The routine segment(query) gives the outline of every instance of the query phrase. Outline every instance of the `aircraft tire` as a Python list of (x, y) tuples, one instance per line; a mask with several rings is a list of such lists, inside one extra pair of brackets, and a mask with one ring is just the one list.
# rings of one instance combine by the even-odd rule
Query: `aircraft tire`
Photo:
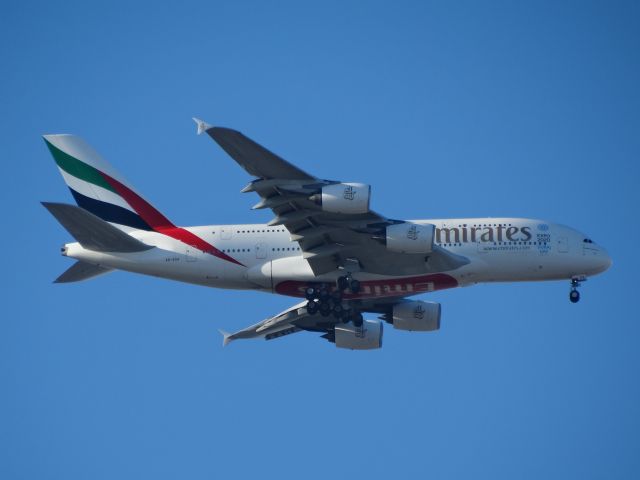
[(331, 307), (328, 303), (324, 302), (319, 304), (319, 311), (322, 316), (325, 317), (329, 316), (331, 312)]
[(310, 286), (305, 289), (305, 295), (306, 299), (311, 301), (317, 298), (318, 296), (318, 292), (317, 288)]
[(318, 298), (321, 302), (325, 302), (329, 299), (330, 295), (330, 293), (327, 288), (322, 287), (324, 288), (319, 289), (318, 294)]
[(307, 313), (310, 315), (315, 315), (318, 311), (318, 306), (316, 302), (314, 301), (309, 301), (306, 306)]
[(345, 276), (340, 276), (337, 280), (337, 286), (340, 291), (342, 291), (346, 290), (349, 286), (349, 281), (347, 277)]
[(580, 299), (580, 294), (578, 290), (571, 290), (569, 296), (571, 303), (577, 303)]

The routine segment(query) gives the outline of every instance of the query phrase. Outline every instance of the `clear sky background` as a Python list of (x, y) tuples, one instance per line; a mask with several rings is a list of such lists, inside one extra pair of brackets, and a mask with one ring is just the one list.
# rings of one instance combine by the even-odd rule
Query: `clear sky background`
[[(640, 320), (637, 307), (640, 122), (640, 4), (636, 2), (181, 2), (170, 8), (158, 2), (8, 2), (0, 5), (0, 133), (3, 163), (0, 314), (0, 479), (227, 478), (640, 478)], [(39, 135), (46, 133), (75, 133), (84, 137), (169, 218), (182, 225), (267, 222), (270, 212), (251, 212), (256, 196), (238, 193), (249, 178), (210, 138), (195, 136), (194, 114), (214, 124), (236, 128), (315, 175), (373, 184), (373, 208), (395, 218), (439, 218), (467, 216), (523, 216), (570, 224), (609, 249), (614, 267), (584, 284), (579, 305), (568, 303), (569, 282), (481, 285), (421, 297), (443, 303), (442, 331), (428, 335), (386, 329), (384, 349), (367, 352), (344, 351), (310, 333), (272, 341), (237, 342), (223, 349), (217, 329), (238, 330), (292, 305), (295, 299), (258, 293), (214, 290), (119, 272), (81, 284), (54, 285), (50, 282), (72, 263), (59, 255), (59, 247), (70, 238), (38, 201), (73, 201)]]

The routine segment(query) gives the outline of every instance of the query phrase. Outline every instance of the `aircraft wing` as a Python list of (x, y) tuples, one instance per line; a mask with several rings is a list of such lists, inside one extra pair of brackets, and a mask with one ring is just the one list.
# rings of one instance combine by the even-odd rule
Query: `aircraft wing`
[(311, 198), (321, 187), (341, 183), (336, 181), (319, 179), (296, 167), (237, 131), (220, 127), (214, 127), (194, 118), (198, 126), (198, 133), (206, 132), (241, 166), (252, 176), (257, 177), (244, 188), (242, 192), (255, 192), (262, 198), (252, 209), (270, 208), (275, 215), (268, 225), (284, 225), (291, 234), (292, 240), (298, 242), (315, 275), (326, 273), (348, 265), (350, 271), (364, 270), (368, 272), (390, 275), (407, 275), (433, 273), (452, 270), (468, 263), (467, 259), (436, 246), (427, 260), (423, 254), (394, 253), (388, 250), (385, 245), (375, 239), (388, 226), (399, 222), (385, 217), (373, 211), (357, 214), (332, 213), (321, 210)]
[[(309, 315), (306, 309), (307, 300), (305, 300), (272, 317), (233, 333), (228, 333), (222, 330), (219, 331), (223, 336), (223, 347), (232, 341), (240, 339), (261, 339), (270, 340), (302, 331), (306, 331), (322, 333), (322, 337), (331, 340), (336, 326), (344, 322), (332, 316), (323, 317), (319, 314)], [(353, 312), (368, 312), (381, 314), (383, 319), (387, 319), (390, 308), (395, 304), (405, 301), (403, 297), (382, 298), (363, 300), (344, 300), (342, 304)]]
[(230, 156), (252, 176), (263, 178), (280, 178), (294, 180), (314, 181), (315, 178), (273, 153), (237, 131), (220, 127), (210, 127), (207, 132)]
[(294, 322), (298, 321), (308, 315), (305, 308), (306, 300), (274, 316), (231, 334), (220, 330), (224, 338), (223, 343), (224, 347), (233, 340), (241, 339), (264, 338), (268, 340), (279, 337), (302, 330), (296, 326)]

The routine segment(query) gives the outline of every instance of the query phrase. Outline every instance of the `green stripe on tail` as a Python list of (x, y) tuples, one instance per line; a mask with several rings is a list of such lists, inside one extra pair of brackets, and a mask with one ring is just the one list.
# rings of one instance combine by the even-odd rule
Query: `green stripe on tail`
[(71, 175), (85, 181), (116, 193), (118, 193), (105, 179), (100, 172), (100, 171), (89, 165), (73, 157), (55, 146), (45, 139), (45, 142), (51, 153), (57, 165), (66, 172)]

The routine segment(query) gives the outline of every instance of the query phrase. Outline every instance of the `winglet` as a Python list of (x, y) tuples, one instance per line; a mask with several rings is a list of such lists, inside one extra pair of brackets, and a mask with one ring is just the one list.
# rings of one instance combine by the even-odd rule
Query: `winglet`
[(202, 120), (195, 117), (192, 117), (193, 121), (197, 124), (197, 134), (200, 135), (204, 132), (205, 132), (213, 126), (207, 123)]
[(229, 344), (233, 339), (230, 337), (233, 335), (221, 329), (219, 329), (219, 331), (223, 336), (223, 347)]

